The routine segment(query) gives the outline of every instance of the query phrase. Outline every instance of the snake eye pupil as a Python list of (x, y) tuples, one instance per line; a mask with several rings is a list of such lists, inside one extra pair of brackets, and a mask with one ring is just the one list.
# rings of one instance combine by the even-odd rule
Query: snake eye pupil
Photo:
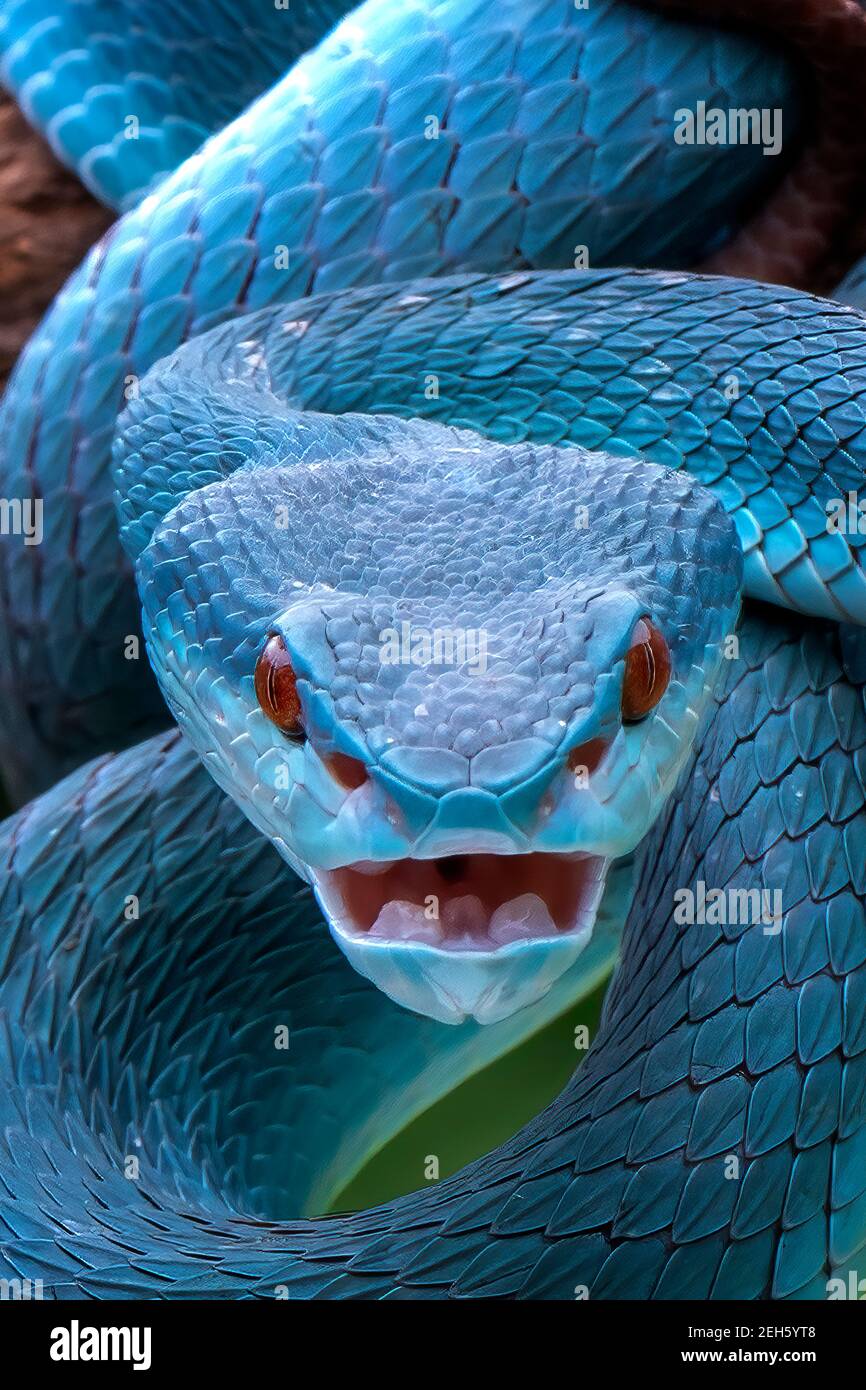
[(663, 635), (648, 618), (642, 618), (636, 625), (625, 661), (625, 670), (622, 692), (622, 717), (625, 722), (635, 722), (644, 718), (659, 702), (668, 686), (671, 672), (671, 663), (668, 645)]
[(297, 681), (282, 637), (273, 634), (269, 639), (259, 657), (255, 669), (255, 691), (260, 706), (269, 719), (288, 736), (298, 738), (304, 736), (300, 720), (301, 706), (297, 690)]

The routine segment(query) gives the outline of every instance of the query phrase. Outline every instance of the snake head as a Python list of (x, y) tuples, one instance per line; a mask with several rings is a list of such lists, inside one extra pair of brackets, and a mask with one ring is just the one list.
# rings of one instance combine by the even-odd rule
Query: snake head
[(448, 1022), (494, 1021), (538, 1000), (573, 965), (591, 935), (611, 862), (632, 851), (656, 818), (687, 758), (738, 610), (742, 559), (732, 525), (717, 502), (689, 478), (639, 461), (552, 447), (502, 446), (439, 427), (410, 431), (398, 446), (392, 421), (387, 447), (291, 467), (270, 458), (192, 493), (161, 522), (139, 560), (138, 577), (151, 662), (174, 713), (213, 775), (292, 866), (312, 884), (334, 938), (355, 968), (403, 1005)]

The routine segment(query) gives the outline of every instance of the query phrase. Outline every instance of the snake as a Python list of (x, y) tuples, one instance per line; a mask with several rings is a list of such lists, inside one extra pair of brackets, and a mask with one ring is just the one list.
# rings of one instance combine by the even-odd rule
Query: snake
[[(854, 231), (860, 138), (837, 139), (848, 97), (837, 73), (864, 42), (859, 5), (759, 5), (764, 27), (605, 0), (448, 0), (264, 6), (6, 0), (0, 24), (3, 81), (54, 149), (120, 217), (62, 290), (19, 359), (0, 410), (2, 771), (17, 809), (0, 825), (0, 1275), (58, 1299), (825, 1299), (858, 1284), (866, 1237), (866, 580), (857, 496), (865, 467), (866, 341)], [(375, 1150), (437, 1099), (583, 1000), (614, 968), (597, 1037), (561, 1095), (510, 1139), (461, 1171), (370, 1210), (319, 1216)], [(721, 108), (783, 112), (786, 152), (776, 162), (755, 143), (678, 143), (673, 117), (701, 97)]]

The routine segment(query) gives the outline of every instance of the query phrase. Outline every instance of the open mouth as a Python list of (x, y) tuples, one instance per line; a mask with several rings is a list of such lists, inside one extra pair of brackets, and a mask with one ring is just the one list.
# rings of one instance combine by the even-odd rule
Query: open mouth
[(600, 856), (532, 853), (523, 855), (468, 854), (428, 860), (405, 859), (388, 863), (363, 863), (316, 874), (316, 884), (323, 907), (338, 931), (358, 941), (389, 943), (419, 943), (451, 951), (490, 952), (518, 941), (549, 939), (591, 931), (603, 890), (608, 861)]

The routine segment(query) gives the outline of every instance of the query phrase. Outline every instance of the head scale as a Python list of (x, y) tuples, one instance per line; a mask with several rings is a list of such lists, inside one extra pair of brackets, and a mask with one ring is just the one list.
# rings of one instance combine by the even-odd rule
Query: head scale
[(689, 478), (638, 460), (543, 446), (494, 444), (462, 431), (384, 421), (381, 444), (368, 424), (362, 444), (301, 464), (262, 455), (232, 476), (191, 493), (158, 525), (137, 570), (151, 661), (175, 715), (219, 782), (295, 868), (314, 884), (335, 938), (354, 964), (400, 1002), (448, 1020), (498, 1018), (537, 998), (570, 966), (589, 936), (609, 861), (632, 850), (653, 822), (685, 761), (738, 608), (742, 561), (732, 526), (719, 504)]

